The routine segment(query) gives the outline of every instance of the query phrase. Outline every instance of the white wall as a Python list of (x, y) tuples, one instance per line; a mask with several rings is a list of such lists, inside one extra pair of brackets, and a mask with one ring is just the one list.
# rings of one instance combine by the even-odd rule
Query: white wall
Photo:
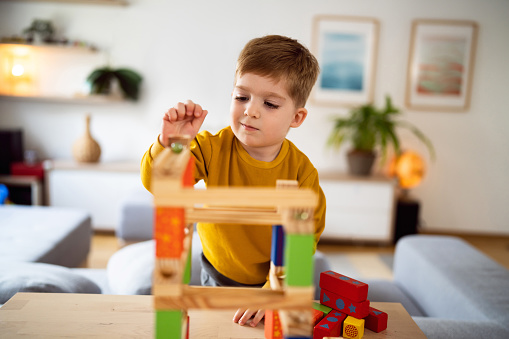
[[(35, 18), (52, 19), (68, 38), (91, 41), (108, 53), (113, 66), (130, 66), (144, 75), (143, 97), (137, 104), (109, 104), (101, 105), (28, 102), (0, 99), (0, 128), (23, 127), (25, 134), (25, 148), (36, 149), (42, 157), (71, 159), (71, 145), (83, 132), (84, 112), (92, 112), (92, 134), (101, 144), (103, 161), (132, 159), (138, 161), (157, 135), (161, 116), (164, 110), (178, 101), (194, 99), (210, 111), (205, 128), (215, 131), (227, 124), (230, 95), (236, 58), (240, 50), (249, 39), (267, 34), (281, 34), (291, 36), (310, 46), (312, 35), (312, 18), (319, 13), (376, 17), (381, 23), (375, 92), (376, 103), (382, 105), (385, 94), (390, 94), (396, 106), (403, 107), (411, 21), (417, 18), (438, 18), (476, 20), (480, 27), (470, 111), (464, 113), (420, 112), (405, 109), (404, 118), (415, 124), (431, 138), (437, 151), (437, 160), (429, 165), (427, 177), (413, 193), (422, 203), (422, 217), (428, 229), (509, 234), (509, 144), (507, 100), (509, 89), (508, 43), (509, 29), (509, 2), (505, 0), (335, 0), (193, 1), (132, 0), (128, 7), (7, 1), (0, 1), (0, 36), (18, 34)], [(332, 114), (347, 112), (344, 108), (325, 108), (309, 104), (309, 117), (304, 125), (288, 135), (309, 156), (319, 170), (346, 171), (344, 152), (335, 153), (325, 149), (325, 139), (331, 128), (329, 119)], [(425, 154), (425, 150), (410, 136), (403, 134), (404, 146), (417, 149)]]

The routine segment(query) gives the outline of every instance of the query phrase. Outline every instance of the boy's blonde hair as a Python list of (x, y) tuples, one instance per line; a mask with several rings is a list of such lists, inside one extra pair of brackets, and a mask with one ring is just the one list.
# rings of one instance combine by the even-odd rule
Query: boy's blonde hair
[(259, 38), (256, 38), (249, 41), (240, 53), (237, 64), (235, 81), (244, 74), (248, 73), (252, 73), (260, 76), (269, 77), (276, 80), (286, 80), (288, 93), (295, 103), (296, 107), (304, 107), (320, 71), (318, 62), (308, 49), (302, 45), (296, 40), (286, 37), (278, 35), (270, 35)]

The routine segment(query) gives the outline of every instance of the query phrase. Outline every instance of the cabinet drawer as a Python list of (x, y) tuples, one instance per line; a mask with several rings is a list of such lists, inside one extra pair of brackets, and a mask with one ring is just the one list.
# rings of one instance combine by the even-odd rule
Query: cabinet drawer
[(394, 197), (394, 185), (390, 182), (372, 182), (368, 184), (360, 181), (353, 181), (349, 182), (322, 180), (320, 184), (327, 200), (327, 209), (343, 207), (346, 208), (360, 208), (366, 210), (372, 208), (387, 210), (392, 208)]

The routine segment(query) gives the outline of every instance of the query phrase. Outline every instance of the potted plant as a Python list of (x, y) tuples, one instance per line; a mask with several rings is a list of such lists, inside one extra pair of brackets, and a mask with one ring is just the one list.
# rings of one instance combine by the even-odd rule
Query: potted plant
[(90, 94), (100, 94), (107, 95), (111, 94), (111, 90), (113, 81), (117, 81), (124, 96), (125, 97), (132, 100), (136, 100), (139, 98), (140, 86), (142, 78), (138, 73), (130, 69), (124, 68), (114, 69), (108, 66), (94, 70), (87, 78), (87, 81), (90, 85)]
[(416, 127), (408, 122), (397, 120), (400, 111), (393, 106), (390, 96), (386, 96), (385, 108), (381, 109), (377, 109), (372, 103), (366, 104), (352, 109), (348, 117), (337, 117), (333, 119), (334, 123), (334, 127), (327, 141), (328, 146), (338, 149), (344, 142), (349, 141), (352, 147), (347, 154), (348, 165), (350, 174), (367, 176), (371, 174), (371, 169), (377, 154), (377, 148), (382, 154), (382, 163), (386, 158), (388, 149), (392, 147), (397, 155), (401, 153), (399, 137), (396, 132), (396, 128), (407, 128), (425, 144), (430, 152), (433, 159), (434, 157), (434, 149), (429, 139)]

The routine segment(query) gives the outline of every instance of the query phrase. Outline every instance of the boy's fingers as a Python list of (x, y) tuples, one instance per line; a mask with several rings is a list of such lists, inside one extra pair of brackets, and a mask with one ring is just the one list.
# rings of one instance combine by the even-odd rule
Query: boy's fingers
[(258, 311), (254, 317), (250, 324), (252, 327), (256, 327), (259, 322), (263, 319), (265, 311), (263, 310), (258, 310)]
[(177, 112), (175, 108), (171, 108), (168, 112), (167, 114), (169, 118), (168, 120), (170, 121), (170, 122), (178, 120), (177, 119)]
[(238, 323), (243, 326), (244, 325), (245, 325), (250, 318), (257, 312), (249, 309), (245, 311), (243, 315), (240, 319)]
[(202, 107), (198, 104), (196, 104), (195, 107), (194, 111), (194, 115), (195, 117), (199, 117), (203, 112), (203, 111)]
[(209, 111), (205, 110), (201, 113), (201, 115), (195, 118), (192, 122), (192, 124), (195, 129), (199, 129), (203, 123), (203, 122), (206, 117)]
[(233, 322), (237, 323), (240, 319), (246, 310), (244, 309), (238, 309), (234, 316), (233, 321)]
[(190, 100), (187, 100), (185, 103), (185, 114), (188, 116), (192, 116), (194, 113), (196, 109), (196, 106), (194, 102)]
[(175, 107), (178, 119), (183, 119), (185, 117), (186, 113), (186, 107), (184, 103), (180, 102), (175, 106)]

